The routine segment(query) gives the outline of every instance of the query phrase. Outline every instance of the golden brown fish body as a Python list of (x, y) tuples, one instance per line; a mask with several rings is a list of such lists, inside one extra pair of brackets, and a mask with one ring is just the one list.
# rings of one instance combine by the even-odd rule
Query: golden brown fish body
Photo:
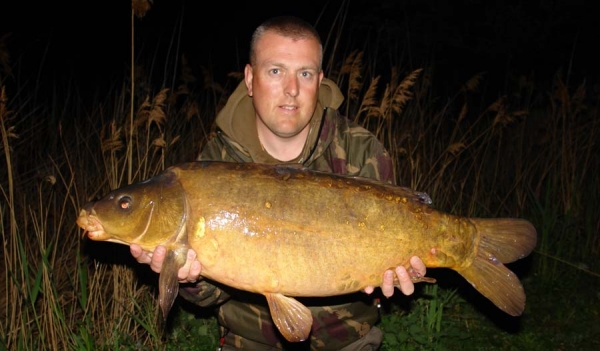
[(277, 326), (288, 340), (297, 341), (307, 338), (312, 321), (309, 310), (291, 297), (339, 295), (358, 291), (368, 286), (380, 286), (384, 270), (401, 265), (408, 267), (410, 256), (419, 256), (427, 267), (441, 267), (453, 269), (465, 277), (472, 285), (501, 309), (512, 315), (520, 315), (524, 309), (525, 295), (518, 278), (502, 264), (514, 261), (529, 254), (536, 244), (536, 231), (530, 223), (521, 219), (482, 219), (461, 217), (438, 211), (430, 207), (427, 195), (404, 188), (361, 179), (304, 170), (298, 167), (214, 162), (193, 162), (173, 167), (149, 180), (113, 191), (103, 199), (86, 205), (77, 221), (92, 240), (104, 240), (128, 244), (137, 243), (150, 252), (158, 245), (165, 245), (169, 253), (160, 275), (160, 299), (165, 317), (177, 293), (177, 271), (183, 265), (188, 248), (194, 249), (202, 266), (202, 275), (232, 287), (265, 295)]

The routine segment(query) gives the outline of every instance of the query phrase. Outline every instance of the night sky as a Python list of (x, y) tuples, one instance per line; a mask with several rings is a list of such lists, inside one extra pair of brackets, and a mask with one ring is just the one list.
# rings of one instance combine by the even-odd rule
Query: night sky
[[(437, 1), (415, 0), (411, 1), (375, 0), (281, 2), (274, 4), (257, 5), (250, 2), (235, 2), (219, 1), (209, 6), (208, 2), (195, 0), (157, 0), (145, 18), (135, 20), (138, 57), (145, 62), (153, 62), (155, 69), (162, 70), (167, 56), (177, 52), (187, 56), (193, 68), (206, 67), (211, 69), (218, 80), (230, 71), (241, 71), (247, 59), (247, 45), (253, 29), (266, 18), (280, 14), (296, 14), (315, 24), (325, 40), (332, 22), (344, 4), (348, 5), (346, 25), (348, 36), (358, 41), (359, 34), (376, 31), (384, 22), (396, 41), (410, 53), (411, 64), (417, 66), (433, 58), (443, 79), (464, 81), (480, 71), (488, 71), (490, 76), (505, 77), (507, 72), (552, 76), (559, 68), (565, 70), (570, 66), (575, 78), (598, 82), (600, 55), (596, 47), (600, 41), (600, 31), (593, 9), (583, 1)], [(21, 1), (7, 0), (0, 5), (0, 37), (11, 56), (14, 73), (21, 81), (35, 77), (54, 83), (75, 78), (84, 89), (100, 87), (128, 73), (130, 54), (130, 2)]]

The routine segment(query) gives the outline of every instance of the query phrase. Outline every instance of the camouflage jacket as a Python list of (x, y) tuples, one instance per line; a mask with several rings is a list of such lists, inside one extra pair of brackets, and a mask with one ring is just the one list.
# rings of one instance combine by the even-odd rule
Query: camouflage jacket
[[(379, 313), (373, 298), (361, 292), (341, 297), (300, 299), (312, 312), (314, 321), (310, 341), (292, 345), (280, 335), (273, 323), (264, 297), (216, 285), (204, 279), (195, 286), (179, 289), (183, 298), (201, 306), (218, 306), (218, 322), (226, 333), (227, 344), (239, 348), (253, 350), (269, 348), (292, 350), (338, 350), (366, 335), (379, 318)], [(354, 176), (366, 177), (390, 183), (394, 183), (393, 166), (389, 154), (373, 134), (341, 115), (337, 109), (343, 100), (343, 95), (332, 81), (324, 79), (319, 92), (319, 102), (311, 123), (309, 135), (303, 151), (292, 163), (298, 163), (310, 169)], [(217, 134), (205, 146), (198, 159), (238, 162), (281, 163), (264, 151), (260, 145), (255, 125), (255, 112), (243, 81), (230, 97), (226, 105), (217, 117)]]

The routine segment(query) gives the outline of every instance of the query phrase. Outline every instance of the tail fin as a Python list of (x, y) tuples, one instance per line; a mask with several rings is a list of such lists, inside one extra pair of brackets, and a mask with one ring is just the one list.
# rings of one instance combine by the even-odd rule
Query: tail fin
[(478, 230), (481, 235), (480, 249), (486, 251), (495, 257), (502, 263), (509, 263), (525, 257), (535, 248), (537, 240), (536, 230), (531, 223), (523, 219), (507, 218), (499, 219), (472, 219)]
[(502, 264), (512, 262), (529, 255), (536, 245), (536, 230), (530, 222), (520, 219), (472, 219), (481, 235), (481, 239), (476, 257), (470, 266), (458, 272), (483, 295), (489, 299), (498, 307), (507, 313), (513, 316), (521, 315), (524, 309), (526, 297), (522, 286), (517, 276)]

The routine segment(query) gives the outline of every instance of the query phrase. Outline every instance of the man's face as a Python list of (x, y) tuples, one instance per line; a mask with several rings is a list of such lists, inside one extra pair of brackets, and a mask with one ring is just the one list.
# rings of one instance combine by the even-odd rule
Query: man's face
[(266, 126), (271, 133), (283, 138), (288, 138), (296, 136), (308, 125), (316, 107), (318, 96), (318, 89), (324, 74), (320, 69), (320, 47), (318, 42), (313, 39), (294, 40), (268, 31), (256, 44), (256, 59), (253, 65), (247, 65), (245, 69), (245, 81), (249, 95), (253, 97), (253, 102), (257, 115), (258, 128)]

